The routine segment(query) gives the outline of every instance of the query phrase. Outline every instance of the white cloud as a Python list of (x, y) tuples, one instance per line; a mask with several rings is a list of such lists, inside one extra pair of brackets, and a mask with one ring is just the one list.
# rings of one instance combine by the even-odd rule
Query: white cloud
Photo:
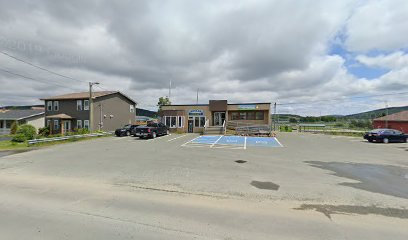
[(385, 50), (390, 51), (397, 50), (408, 47), (408, 19), (408, 1), (404, 0), (371, 0), (365, 1), (354, 12), (347, 23), (346, 32), (347, 38), (346, 45), (349, 51), (353, 51), (364, 52), (372, 50)]
[[(172, 99), (174, 103), (195, 103), (196, 89), (200, 87), (200, 102), (204, 103), (211, 99), (227, 99), (231, 102), (246, 102), (273, 101), (286, 102), (313, 101), (320, 99), (341, 98), (345, 96), (372, 94), (386, 90), (390, 91), (408, 89), (404, 81), (406, 77), (406, 55), (401, 51), (395, 51), (404, 47), (408, 41), (404, 34), (406, 18), (402, 13), (407, 5), (402, 2), (397, 9), (387, 2), (379, 1), (366, 1), (357, 5), (353, 0), (321, 1), (272, 1), (268, 0), (250, 1), (138, 1), (108, 1), (102, 2), (75, 0), (63, 3), (43, 0), (31, 3), (0, 2), (0, 49), (56, 71), (83, 80), (84, 84), (72, 83), (4, 57), (0, 57), (0, 64), (15, 72), (28, 74), (33, 77), (61, 83), (68, 87), (49, 86), (28, 80), (17, 79), (0, 72), (0, 104), (29, 104), (41, 97), (73, 90), (87, 90), (86, 81), (101, 81), (104, 88), (123, 91), (140, 103), (141, 107), (154, 109), (159, 97), (167, 95), (169, 79), (173, 82)], [(336, 38), (345, 29), (346, 36), (345, 46), (355, 55), (360, 54), (355, 60), (370, 67), (390, 68), (390, 72), (374, 80), (360, 79), (350, 74), (345, 66), (344, 56), (331, 56), (327, 54), (330, 44), (341, 39)], [(316, 107), (322, 108), (323, 103), (290, 107), (302, 112), (316, 114)], [(357, 52), (384, 49), (390, 50), (391, 54), (372, 57)], [(376, 103), (367, 101), (363, 103), (349, 104), (346, 109), (363, 109)], [(338, 111), (329, 102), (323, 112)], [(372, 23), (381, 26), (379, 31), (373, 31)], [(25, 88), (17, 87), (14, 81), (21, 81)]]
[(356, 58), (357, 61), (369, 67), (380, 68), (391, 69), (395, 69), (393, 70), (404, 68), (408, 68), (408, 55), (401, 51), (399, 51), (386, 55), (382, 54), (374, 57), (372, 57), (364, 55), (358, 55)]

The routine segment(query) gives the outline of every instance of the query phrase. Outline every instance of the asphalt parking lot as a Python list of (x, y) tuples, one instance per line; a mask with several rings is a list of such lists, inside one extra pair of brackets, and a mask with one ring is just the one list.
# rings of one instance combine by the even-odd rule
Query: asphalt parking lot
[(218, 239), (271, 239), (271, 236), (281, 239), (408, 239), (408, 233), (408, 148), (408, 144), (374, 144), (366, 142), (359, 138), (293, 133), (280, 133), (277, 139), (282, 146), (276, 147), (233, 147), (225, 140), (227, 147), (215, 147), (211, 144), (198, 147), (188, 145), (200, 136), (192, 134), (172, 135), (146, 140), (129, 137), (118, 138), (112, 137), (55, 146), (0, 158), (0, 231), (5, 239)]

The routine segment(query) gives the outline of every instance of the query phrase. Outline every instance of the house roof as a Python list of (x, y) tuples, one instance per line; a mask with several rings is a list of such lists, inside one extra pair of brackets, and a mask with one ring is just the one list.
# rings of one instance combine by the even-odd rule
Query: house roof
[(396, 113), (381, 117), (374, 119), (374, 121), (407, 121), (408, 123), (408, 109), (407, 111), (403, 111)]
[(73, 117), (66, 114), (56, 114), (58, 115), (53, 115), (47, 116), (47, 118), (62, 119), (73, 119)]
[[(88, 99), (89, 97), (89, 92), (79, 92), (77, 93), (72, 93), (61, 95), (44, 98), (40, 99), (41, 100), (67, 100), (84, 99)], [(98, 91), (92, 93), (93, 97), (93, 99), (118, 93), (120, 94), (129, 100), (134, 103), (136, 103), (134, 100), (119, 91)]]
[(3, 120), (20, 120), (44, 114), (44, 110), (7, 110), (3, 112), (0, 112), (0, 119)]

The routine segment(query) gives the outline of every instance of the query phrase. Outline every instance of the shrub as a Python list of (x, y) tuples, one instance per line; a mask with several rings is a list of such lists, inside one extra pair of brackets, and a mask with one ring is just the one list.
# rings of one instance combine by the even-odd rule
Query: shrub
[[(15, 139), (21, 142), (22, 139), (25, 139), (22, 141), (30, 140), (34, 139), (34, 138), (36, 134), (36, 128), (33, 126), (28, 124), (24, 124), (24, 125), (19, 126), (17, 131), (16, 133), (16, 137)], [(14, 141), (14, 138), (13, 139)]]
[(12, 142), (25, 142), (26, 140), (26, 136), (24, 134), (20, 133), (16, 134), (15, 134), (12, 139)]
[(38, 134), (45, 137), (49, 135), (50, 133), (50, 128), (48, 127), (42, 127), (44, 128), (39, 128), (38, 130)]
[(10, 134), (16, 134), (16, 133), (18, 129), (18, 125), (17, 121), (14, 121), (11, 126), (10, 130)]
[(80, 128), (78, 129), (77, 130), (77, 134), (88, 134), (89, 132), (89, 130), (85, 128)]

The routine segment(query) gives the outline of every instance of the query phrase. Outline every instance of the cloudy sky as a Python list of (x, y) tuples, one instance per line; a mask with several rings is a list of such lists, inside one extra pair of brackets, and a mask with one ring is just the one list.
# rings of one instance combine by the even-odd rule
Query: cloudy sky
[[(408, 0), (367, 0), (363, 1), (349, 0), (269, 0), (177, 1), (136, 0), (122, 1), (75, 0), (65, 1), (14, 1), (0, 0), (0, 101), (0, 105), (39, 104), (38, 98), (76, 91), (87, 91), (87, 81), (100, 81), (102, 89), (119, 90), (134, 98), (142, 108), (155, 109), (158, 97), (168, 95), (169, 81), (173, 82), (171, 99), (174, 104), (195, 103), (199, 87), (199, 103), (207, 103), (209, 99), (227, 99), (231, 102), (278, 102), (278, 112), (314, 115), (325, 114), (345, 114), (385, 107), (386, 101), (389, 106), (408, 105), (408, 79)], [(28, 65), (7, 56), (3, 52), (69, 77), (74, 79), (59, 77)]]

